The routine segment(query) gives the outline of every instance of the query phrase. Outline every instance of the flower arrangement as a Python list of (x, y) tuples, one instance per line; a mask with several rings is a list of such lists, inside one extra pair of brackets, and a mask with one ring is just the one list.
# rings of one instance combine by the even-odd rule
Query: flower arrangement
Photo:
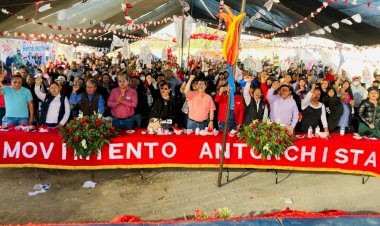
[(238, 133), (241, 140), (245, 142), (253, 148), (254, 147), (256, 152), (261, 153), (261, 159), (267, 159), (268, 155), (273, 156), (277, 159), (283, 154), (288, 147), (293, 145), (294, 141), (294, 137), (285, 127), (280, 124), (275, 122), (271, 122), (267, 117), (264, 121), (258, 120), (254, 120), (251, 124), (244, 126), (240, 128)]
[[(216, 209), (213, 209), (214, 215), (215, 216), (209, 216), (205, 213), (198, 209), (194, 210), (194, 216), (195, 220), (199, 220), (214, 219), (226, 219), (232, 217), (232, 211), (226, 207), (222, 208)], [(187, 219), (186, 216), (185, 219)]]
[(97, 154), (102, 148), (105, 143), (109, 144), (109, 138), (114, 136), (118, 134), (114, 126), (112, 126), (110, 121), (108, 121), (100, 115), (95, 114), (90, 116), (84, 116), (81, 112), (78, 117), (75, 118), (69, 122), (65, 126), (60, 129), (60, 133), (63, 137), (63, 141), (67, 143), (67, 147), (75, 149), (75, 156), (85, 157), (90, 156), (94, 153)]

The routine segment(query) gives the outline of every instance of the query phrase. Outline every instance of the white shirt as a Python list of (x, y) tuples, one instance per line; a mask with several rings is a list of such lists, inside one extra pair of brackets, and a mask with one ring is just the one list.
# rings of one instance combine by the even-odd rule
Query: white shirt
[[(246, 84), (243, 91), (243, 95), (246, 106), (250, 106), (249, 105), (252, 99), (256, 102), (257, 110), (257, 114), (259, 110), (259, 105), (261, 101), (262, 100), (257, 100), (252, 98), (250, 94), (249, 91), (251, 85), (250, 83), (246, 83)], [(268, 111), (267, 104), (265, 104), (263, 119), (268, 117)]]
[(312, 92), (311, 94), (310, 90), (302, 101), (301, 105), (302, 110), (306, 109), (309, 106), (315, 109), (317, 109), (322, 108), (322, 112), (321, 117), (320, 119), (324, 128), (328, 128), (328, 124), (327, 121), (325, 105), (320, 102), (319, 102), (318, 106), (316, 106), (312, 105), (310, 101), (312, 96)]
[[(70, 105), (68, 100), (65, 96), (64, 104), (65, 102), (65, 113), (61, 121), (59, 123), (58, 120), (59, 112), (61, 104), (60, 99), (62, 94), (58, 94), (52, 101), (47, 112), (46, 121), (44, 122), (49, 123), (58, 123), (62, 125), (63, 125), (68, 121), (70, 114)], [(46, 97), (46, 94), (41, 91), (39, 86), (35, 85), (35, 92), (38, 98), (42, 101), (44, 101)]]

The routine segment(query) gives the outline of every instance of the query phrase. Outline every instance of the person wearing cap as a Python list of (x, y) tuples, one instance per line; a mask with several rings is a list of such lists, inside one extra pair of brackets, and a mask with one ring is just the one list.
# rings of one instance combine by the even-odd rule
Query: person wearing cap
[(197, 83), (197, 91), (190, 92), (190, 87), (192, 83), (195, 78), (195, 75), (191, 75), (189, 80), (185, 88), (185, 95), (188, 102), (189, 110), (189, 116), (187, 125), (187, 129), (195, 130), (196, 128), (203, 129), (207, 127), (212, 130), (214, 128), (213, 124), (214, 116), (214, 112), (216, 109), (215, 104), (211, 96), (206, 93), (205, 92), (207, 85), (205, 81), (200, 79)]
[[(273, 83), (272, 87), (268, 91), (267, 95), (267, 99), (270, 104), (270, 118), (272, 122), (278, 122), (285, 125), (288, 129), (290, 133), (293, 133), (299, 118), (299, 111), (296, 102), (292, 96), (292, 88), (288, 85), (284, 84), (279, 87), (278, 83)], [(278, 88), (278, 93), (276, 96), (274, 93)]]
[(366, 132), (369, 136), (371, 134), (377, 138), (380, 138), (380, 113), (379, 94), (379, 90), (375, 88), (372, 87), (368, 89), (368, 99), (364, 100), (361, 104), (359, 108), (359, 115), (360, 119), (358, 132), (361, 134), (366, 134)]
[(60, 87), (60, 91), (61, 95), (66, 96), (68, 98), (70, 97), (72, 89), (72, 87), (70, 87), (68, 82), (66, 82), (66, 77), (64, 76), (58, 76), (58, 77), (55, 81)]

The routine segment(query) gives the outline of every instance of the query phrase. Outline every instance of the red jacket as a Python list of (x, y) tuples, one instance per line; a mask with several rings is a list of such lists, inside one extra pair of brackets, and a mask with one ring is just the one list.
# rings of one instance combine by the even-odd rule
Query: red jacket
[[(243, 98), (239, 95), (235, 95), (234, 98), (234, 111), (235, 115), (236, 125), (242, 124), (244, 116), (244, 105)], [(222, 94), (222, 95), (217, 94), (215, 98), (215, 102), (219, 104), (218, 121), (223, 122), (225, 122), (226, 114), (226, 109), (228, 100), (226, 94)]]
[(261, 82), (260, 85), (261, 90), (262, 90), (264, 101), (267, 102), (267, 94), (269, 89), (265, 82)]
[(333, 82), (335, 80), (335, 76), (332, 74), (326, 74), (325, 77), (329, 82)]

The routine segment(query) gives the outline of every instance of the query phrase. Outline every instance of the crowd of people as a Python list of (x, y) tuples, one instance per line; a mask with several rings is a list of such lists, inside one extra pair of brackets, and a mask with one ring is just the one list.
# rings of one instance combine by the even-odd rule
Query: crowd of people
[[(113, 60), (107, 57), (95, 57), (95, 54), (84, 54), (83, 60), (68, 62), (60, 55), (55, 62), (50, 60), (37, 69), (35, 74), (28, 70), (27, 65), (16, 65), (13, 61), (9, 75), (0, 74), (0, 117), (6, 119), (8, 125), (19, 125), (23, 123), (31, 125), (46, 125), (50, 127), (60, 127), (81, 112), (85, 115), (100, 114), (111, 119), (114, 126), (121, 129), (147, 128), (150, 124), (157, 123), (163, 128), (170, 129), (174, 127), (193, 129), (222, 129), (227, 122), (230, 131), (249, 124), (254, 120), (268, 118), (273, 121), (282, 123), (292, 132), (304, 132), (319, 127), (326, 133), (343, 131), (347, 133), (359, 132), (364, 135), (380, 138), (380, 113), (379, 94), (380, 72), (374, 71), (372, 84), (368, 87), (363, 84), (360, 76), (349, 77), (343, 69), (341, 73), (335, 73), (332, 68), (318, 64), (309, 69), (302, 63), (292, 63), (289, 68), (280, 68), (269, 61), (263, 61), (263, 71), (257, 72), (244, 68), (244, 64), (238, 61), (234, 76), (236, 91), (232, 93), (228, 81), (227, 63), (223, 60), (213, 61), (202, 58), (192, 58), (183, 69), (173, 60), (152, 62), (147, 66), (135, 57)], [(234, 96), (234, 107), (227, 118), (226, 110), (228, 101), (228, 93)]]

